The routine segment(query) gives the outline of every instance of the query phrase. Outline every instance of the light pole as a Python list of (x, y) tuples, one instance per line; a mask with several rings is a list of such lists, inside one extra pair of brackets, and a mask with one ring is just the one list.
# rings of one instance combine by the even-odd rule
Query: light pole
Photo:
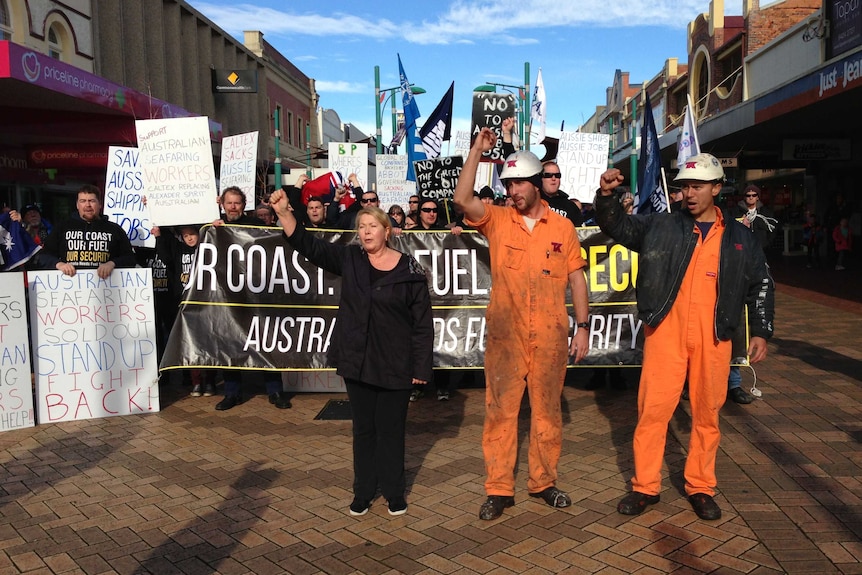
[[(392, 132), (394, 137), (397, 131), (397, 121), (396, 94), (401, 91), (401, 85), (383, 89), (380, 88), (380, 75), (379, 66), (375, 66), (375, 97), (376, 119), (376, 135), (375, 133), (377, 155), (382, 153), (382, 109), (385, 104), (385, 99), (391, 99)], [(410, 89), (412, 94), (423, 94), (427, 92), (422, 88), (411, 84)], [(380, 98), (383, 93), (388, 93), (385, 98)]]
[(529, 80), (530, 70), (529, 62), (525, 62), (524, 67), (524, 85), (515, 85), (491, 82), (476, 87), (473, 91), (496, 93), (496, 87), (506, 88), (510, 93), (515, 94), (510, 90), (517, 90), (518, 105), (517, 118), (519, 129), (519, 137), (523, 138), (525, 150), (529, 150), (530, 146), (530, 84)]

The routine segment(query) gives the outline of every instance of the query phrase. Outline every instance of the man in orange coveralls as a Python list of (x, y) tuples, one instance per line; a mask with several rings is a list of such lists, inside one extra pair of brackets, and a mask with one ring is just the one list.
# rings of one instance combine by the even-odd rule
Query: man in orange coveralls
[[(483, 435), (483, 447), (487, 476), (485, 487), (488, 497), (478, 513), (482, 520), (493, 520), (514, 504), (514, 471), (517, 453), (517, 427), (519, 410), (525, 389), (529, 392), (531, 419), (528, 460), (529, 468), (528, 490), (530, 496), (543, 499), (550, 506), (560, 508), (572, 505), (569, 496), (555, 486), (562, 439), (561, 398), (568, 356), (580, 361), (588, 351), (588, 298), (579, 241), (574, 227), (569, 220), (552, 211), (540, 197), (542, 164), (535, 155), (527, 151), (516, 152), (506, 159), (500, 176), (515, 206), (507, 207), (484, 204), (473, 192), (476, 172), (482, 154), (493, 148), (497, 136), (486, 127), (477, 136), (462, 169), (453, 199), (464, 213), (466, 222), (487, 237), (490, 249), (492, 286), (490, 303), (486, 313), (487, 341), (485, 356), (486, 390), (486, 414)], [(570, 324), (565, 302), (566, 285), (570, 284), (577, 327), (569, 345)]]
[(635, 516), (660, 499), (661, 473), (668, 424), (679, 401), (687, 374), (692, 418), (688, 455), (684, 470), (687, 498), (699, 519), (718, 520), (722, 513), (713, 498), (716, 486), (715, 463), (720, 438), (719, 411), (726, 399), (733, 333), (744, 328), (740, 321), (745, 303), (748, 307), (748, 321), (751, 337), (747, 352), (753, 364), (767, 357), (766, 341), (773, 333), (774, 287), (760, 244), (745, 226), (713, 205), (725, 175), (718, 159), (704, 153), (689, 157), (675, 178), (683, 192), (682, 208), (675, 212), (627, 216), (612, 191), (623, 181), (618, 169), (610, 169), (601, 176), (600, 189), (595, 199), (596, 218), (601, 229), (619, 243), (639, 253), (639, 272), (637, 280), (637, 301), (639, 317), (646, 323), (642, 370), (638, 400), (638, 421), (633, 440), (635, 474), (632, 480), (632, 491), (618, 503), (618, 513)]

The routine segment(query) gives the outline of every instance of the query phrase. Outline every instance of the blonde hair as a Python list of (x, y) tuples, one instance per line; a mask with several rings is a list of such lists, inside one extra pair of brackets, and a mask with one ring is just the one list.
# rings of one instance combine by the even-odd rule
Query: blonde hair
[(358, 234), (358, 229), (360, 218), (364, 215), (370, 215), (380, 224), (384, 227), (387, 233), (387, 243), (392, 230), (392, 226), (390, 218), (387, 212), (383, 211), (381, 208), (373, 206), (369, 206), (361, 209), (357, 212), (356, 219), (356, 228), (355, 230)]

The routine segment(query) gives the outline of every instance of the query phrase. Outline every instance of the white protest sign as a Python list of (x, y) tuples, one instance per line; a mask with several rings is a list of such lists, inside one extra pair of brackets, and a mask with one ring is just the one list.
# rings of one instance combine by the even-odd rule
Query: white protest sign
[(415, 182), (406, 180), (407, 166), (407, 155), (403, 154), (395, 155), (378, 154), (376, 158), (376, 169), (377, 177), (376, 190), (382, 209), (387, 209), (394, 204), (399, 204), (406, 212), (408, 209), (408, 201), (410, 196), (416, 193), (416, 187)]
[(336, 171), (341, 173), (346, 182), (349, 174), (356, 174), (357, 177), (363, 190), (371, 190), (368, 180), (368, 145), (364, 143), (346, 142), (330, 142), (328, 146), (328, 162), (330, 171)]
[(104, 214), (111, 220), (124, 228), (133, 246), (155, 247), (155, 239), (150, 232), (153, 227), (149, 218), (149, 212), (143, 202), (143, 177), (139, 162), (139, 153), (138, 148), (109, 146), (105, 188)]
[[(480, 162), (476, 172), (476, 177), (474, 185), (474, 191), (480, 191), (483, 186), (491, 186), (493, 181), (492, 174), (492, 170), (497, 170), (497, 164), (486, 162)], [(471, 144), (470, 132), (466, 130), (458, 130), (453, 138), (454, 144), (454, 151), (453, 155), (461, 155), (465, 160), (468, 155)]]
[(609, 134), (570, 132), (563, 131), (560, 135), (557, 161), (562, 173), (561, 189), (567, 193), (570, 199), (576, 199), (585, 203), (592, 203), (599, 184), (601, 174), (607, 169), (609, 149)]
[(139, 163), (142, 170), (144, 189), (148, 202), (152, 223), (159, 226), (209, 223), (219, 218), (216, 184), (208, 119), (204, 117), (136, 120), (136, 128), (138, 137)]
[(226, 188), (234, 186), (239, 187), (249, 197), (253, 197), (255, 193), (257, 152), (259, 132), (255, 131), (226, 137), (223, 139), (219, 179), (219, 191), (223, 192)]
[(33, 427), (35, 422), (30, 372), (31, 373), (24, 285), (24, 274), (20, 272), (7, 272), (0, 274), (0, 431)]
[(151, 270), (147, 268), (114, 269), (109, 279), (100, 279), (95, 271), (81, 270), (71, 277), (56, 271), (29, 272), (31, 335), (36, 378), (37, 416), (40, 423), (44, 423), (156, 412), (160, 410), (155, 325)]

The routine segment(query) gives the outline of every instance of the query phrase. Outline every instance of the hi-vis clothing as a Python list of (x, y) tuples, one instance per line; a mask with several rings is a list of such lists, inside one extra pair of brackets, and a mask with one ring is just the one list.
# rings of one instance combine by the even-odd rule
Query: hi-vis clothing
[(486, 312), (487, 338), (485, 357), (486, 389), (486, 413), (483, 437), (483, 447), (487, 476), (485, 487), (487, 495), (514, 495), (514, 471), (517, 452), (517, 422), (525, 387), (529, 394), (531, 414), (528, 491), (535, 493), (554, 485), (562, 440), (562, 422), (560, 402), (568, 355), (568, 338), (571, 331), (565, 300), (569, 274), (585, 267), (575, 229), (569, 221), (553, 211), (542, 201), (545, 211), (530, 232), (518, 210), (510, 207), (486, 206), (484, 216), (478, 221), (465, 221), (488, 238), (491, 264), (492, 286), (490, 303)]

